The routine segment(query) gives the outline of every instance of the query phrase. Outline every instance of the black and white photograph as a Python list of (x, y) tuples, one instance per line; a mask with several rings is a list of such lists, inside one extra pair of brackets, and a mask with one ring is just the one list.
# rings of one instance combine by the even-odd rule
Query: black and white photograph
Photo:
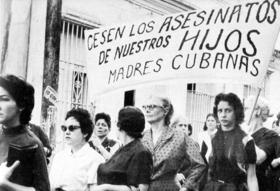
[(0, 41), (1, 53), (0, 76), (0, 191), (280, 191), (280, 5), (280, 0), (0, 0)]

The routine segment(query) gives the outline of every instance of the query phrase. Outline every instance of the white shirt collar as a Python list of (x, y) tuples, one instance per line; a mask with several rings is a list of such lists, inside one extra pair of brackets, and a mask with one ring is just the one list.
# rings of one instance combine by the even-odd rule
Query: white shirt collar
[(91, 149), (88, 143), (86, 142), (79, 150), (74, 153), (72, 151), (70, 147), (67, 148), (67, 152), (69, 155), (76, 156), (80, 156), (84, 155), (89, 151), (87, 150)]

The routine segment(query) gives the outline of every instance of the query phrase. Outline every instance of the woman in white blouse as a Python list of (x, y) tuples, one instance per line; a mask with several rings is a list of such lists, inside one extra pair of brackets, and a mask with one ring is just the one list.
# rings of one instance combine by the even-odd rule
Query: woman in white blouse
[(66, 143), (69, 147), (55, 155), (52, 164), (50, 172), (50, 179), (51, 187), (52, 191), (85, 191), (89, 190), (90, 186), (96, 184), (97, 178), (96, 180), (97, 169), (100, 163), (105, 162), (104, 158), (98, 153), (89, 146), (88, 141), (93, 131), (93, 124), (90, 118), (90, 115), (87, 110), (82, 109), (73, 109), (67, 113), (65, 120), (65, 124), (61, 126), (62, 131), (64, 132), (64, 136)]

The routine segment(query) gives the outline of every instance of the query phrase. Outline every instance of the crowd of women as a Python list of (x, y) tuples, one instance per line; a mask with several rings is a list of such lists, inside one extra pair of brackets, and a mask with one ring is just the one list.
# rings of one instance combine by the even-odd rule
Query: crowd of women
[[(190, 138), (192, 127), (183, 116), (172, 119), (174, 110), (172, 103), (168, 98), (151, 95), (141, 109), (133, 106), (127, 106), (119, 110), (117, 122), (118, 134), (118, 141), (110, 139), (108, 135), (111, 128), (111, 117), (105, 113), (97, 113), (92, 121), (90, 114), (86, 109), (74, 108), (67, 112), (64, 123), (61, 127), (67, 147), (62, 151), (55, 153), (48, 170), (45, 151), (41, 141), (28, 127), (34, 105), (34, 88), (22, 79), (12, 75), (0, 76), (0, 122), (1, 126), (0, 141), (0, 190), (9, 191), (119, 191), (279, 191), (280, 146), (279, 135), (272, 130), (265, 128), (263, 124), (271, 114), (266, 100), (260, 98), (255, 105), (254, 98), (248, 98), (244, 104), (234, 93), (220, 93), (215, 98), (213, 113), (207, 114), (202, 134), (200, 133), (197, 140)], [(240, 127), (244, 121), (250, 121), (246, 127)], [(151, 127), (144, 131), (146, 122)]]

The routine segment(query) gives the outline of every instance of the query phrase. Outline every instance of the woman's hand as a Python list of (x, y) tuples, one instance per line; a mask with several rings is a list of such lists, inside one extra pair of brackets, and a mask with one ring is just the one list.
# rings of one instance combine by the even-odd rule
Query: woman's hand
[(99, 138), (95, 135), (93, 135), (91, 139), (91, 140), (93, 144), (98, 150), (105, 159), (106, 160), (107, 160), (113, 155), (105, 149), (102, 144)]
[(106, 188), (106, 184), (101, 184), (103, 185), (96, 185), (91, 188), (90, 191), (106, 191), (107, 189)]
[(271, 163), (272, 167), (275, 168), (279, 166), (280, 162), (280, 158), (278, 158), (274, 159)]
[(92, 135), (92, 136), (91, 140), (94, 146), (98, 148), (100, 148), (102, 145), (100, 140), (96, 135)]
[(185, 176), (181, 173), (177, 173), (176, 178), (180, 183), (181, 185), (185, 180)]
[(2, 163), (0, 166), (0, 184), (1, 184), (7, 180), (12, 174), (15, 169), (20, 163), (19, 161), (15, 161), (12, 166), (8, 167), (7, 166), (7, 162)]

